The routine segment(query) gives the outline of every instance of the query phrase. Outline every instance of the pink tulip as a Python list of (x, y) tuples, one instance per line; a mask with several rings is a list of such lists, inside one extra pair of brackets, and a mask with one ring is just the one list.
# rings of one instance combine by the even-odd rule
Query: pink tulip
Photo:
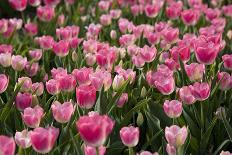
[(51, 151), (58, 137), (59, 133), (59, 129), (57, 128), (52, 127), (46, 128), (42, 128), (41, 127), (34, 129), (31, 133), (31, 141), (33, 149), (37, 152), (43, 154), (45, 154)]
[(221, 12), (218, 8), (212, 9), (213, 8), (209, 8), (205, 10), (206, 19), (209, 21), (213, 20), (214, 19), (219, 17), (221, 13)]
[(130, 34), (124, 34), (126, 35), (122, 35), (119, 39), (119, 42), (121, 46), (126, 47), (128, 47), (130, 45), (134, 44), (134, 43), (136, 40), (135, 36)]
[(117, 19), (120, 18), (120, 17), (122, 13), (123, 12), (119, 9), (115, 9), (113, 10), (114, 9), (110, 10), (110, 14), (113, 19)]
[(62, 40), (58, 42), (56, 44), (56, 41), (53, 45), (53, 50), (56, 55), (60, 57), (64, 57), (68, 55), (69, 51), (69, 42), (65, 40)]
[(65, 0), (65, 3), (69, 5), (71, 5), (75, 3), (75, 0)]
[(43, 0), (43, 1), (45, 4), (46, 5), (53, 7), (54, 7), (59, 4), (61, 0)]
[(130, 127), (125, 127), (121, 128), (120, 133), (120, 137), (122, 141), (123, 144), (129, 147), (134, 147), (138, 144), (139, 140), (139, 129), (138, 127), (128, 126)]
[(55, 101), (52, 105), (51, 107), (54, 119), (58, 122), (61, 123), (65, 123), (69, 122), (74, 111), (74, 108), (72, 103), (70, 102), (64, 102), (63, 104), (59, 103), (61, 102)]
[(36, 96), (41, 96), (43, 94), (44, 90), (44, 84), (41, 82), (35, 82), (37, 83), (33, 83), (32, 86), (32, 90), (33, 94), (36, 94)]
[(196, 100), (192, 93), (190, 88), (187, 86), (183, 86), (183, 87), (179, 89), (178, 94), (179, 92), (179, 96), (182, 102), (189, 105), (195, 103)]
[(154, 5), (148, 4), (145, 6), (145, 13), (147, 17), (154, 18), (158, 15), (159, 12), (161, 7), (158, 5), (152, 4)]
[[(97, 154), (96, 150), (97, 151), (95, 147), (93, 147), (85, 145), (84, 147), (84, 151), (85, 155), (96, 155)], [(105, 155), (106, 149), (107, 148), (103, 146), (99, 146), (101, 147), (98, 147), (99, 153), (99, 155)]]
[(118, 98), (116, 105), (117, 103), (117, 107), (122, 108), (124, 104), (128, 101), (128, 94), (127, 93), (123, 93), (119, 98), (119, 100)]
[(120, 31), (124, 34), (128, 31), (131, 32), (130, 28), (131, 30), (134, 26), (133, 23), (129, 22), (128, 19), (122, 18), (121, 17), (118, 21), (118, 26)]
[(177, 19), (181, 14), (182, 9), (183, 5), (182, 1), (178, 1), (176, 2), (172, 2), (169, 7), (166, 7), (166, 15), (169, 17), (167, 18), (173, 19)]
[(172, 118), (176, 118), (180, 116), (182, 112), (182, 103), (177, 100), (173, 100), (171, 101), (165, 100), (164, 104), (163, 105), (164, 112), (165, 112), (168, 117)]
[(172, 27), (165, 29), (162, 31), (162, 36), (163, 36), (165, 41), (169, 43), (175, 43), (179, 37), (179, 29), (177, 28), (170, 28)]
[(13, 138), (2, 135), (0, 135), (0, 149), (1, 155), (14, 155), (15, 153), (15, 147), (16, 149), (15, 143)]
[(17, 95), (15, 100), (16, 108), (21, 111), (25, 109), (26, 108), (30, 107), (32, 103), (32, 94), (28, 93), (20, 93), (20, 91)]
[(219, 154), (222, 155), (230, 155), (232, 154), (228, 151), (223, 151)]
[(6, 91), (7, 88), (9, 83), (9, 78), (4, 74), (0, 74), (0, 82), (1, 80), (0, 85), (0, 94)]
[(68, 70), (60, 67), (59, 68), (55, 69), (57, 68), (53, 68), (51, 71), (52, 77), (53, 78), (57, 80), (62, 77), (66, 75), (68, 75), (67, 71)]
[(15, 55), (17, 56), (13, 55), (12, 58), (12, 68), (17, 71), (22, 71), (26, 65), (27, 61), (27, 58), (25, 57), (20, 56), (22, 55)]
[(30, 50), (29, 53), (30, 57), (35, 61), (39, 61), (42, 57), (43, 53), (41, 49), (36, 49), (34, 50)]
[(25, 71), (27, 75), (29, 75), (31, 77), (35, 76), (38, 72), (39, 70), (39, 63), (32, 63), (32, 64), (28, 62), (25, 67)]
[(89, 85), (91, 83), (90, 78), (90, 74), (94, 73), (93, 72), (93, 68), (88, 68), (84, 67), (79, 69), (74, 69), (72, 73), (73, 77), (74, 75), (79, 85)]
[(60, 90), (60, 85), (59, 81), (55, 80), (56, 79), (52, 79), (46, 82), (46, 88), (49, 94), (54, 95), (56, 95), (60, 93), (61, 89)]
[(152, 153), (148, 151), (140, 151), (142, 152), (135, 154), (138, 155), (159, 155), (157, 152), (153, 153)]
[(48, 22), (52, 20), (55, 15), (55, 9), (52, 7), (47, 5), (45, 6), (39, 6), (37, 9), (37, 15), (40, 20), (44, 22)]
[(149, 63), (153, 61), (155, 59), (157, 51), (155, 47), (150, 47), (146, 45), (141, 49), (141, 55), (144, 60)]
[(111, 39), (115, 40), (117, 37), (117, 32), (115, 30), (111, 30), (110, 35)]
[(12, 54), (13, 50), (13, 46), (12, 45), (4, 44), (0, 44), (0, 53), (8, 53)]
[(114, 78), (112, 85), (113, 89), (116, 91), (120, 89), (122, 87), (125, 82), (125, 80), (123, 76), (121, 75), (116, 75)]
[(36, 7), (40, 5), (41, 1), (42, 0), (28, 0), (29, 5), (30, 5), (34, 7)]
[(15, 134), (15, 141), (18, 146), (24, 149), (29, 148), (31, 146), (30, 133), (31, 132), (28, 132), (25, 128), (23, 131), (19, 132), (17, 131)]
[(44, 113), (43, 109), (39, 106), (38, 105), (33, 108), (29, 107), (24, 109), (24, 110), (22, 114), (22, 118), (24, 122), (27, 126), (31, 128), (35, 128), (39, 127), (40, 123), (41, 120), (44, 115)]
[(3, 67), (7, 67), (11, 66), (12, 60), (11, 53), (0, 53), (0, 63)]
[(39, 44), (41, 49), (47, 50), (52, 48), (54, 43), (54, 40), (52, 36), (47, 36), (49, 35), (45, 36), (44, 34), (44, 36), (37, 38), (35, 38), (35, 42)]
[(226, 54), (222, 56), (222, 59), (224, 63), (224, 67), (229, 70), (232, 70), (232, 55)]
[(5, 33), (7, 31), (8, 27), (8, 20), (4, 19), (0, 19), (0, 33)]
[(231, 12), (232, 8), (232, 5), (226, 5), (228, 6), (223, 6), (222, 10), (225, 15), (229, 17), (232, 17), (232, 10)]
[(169, 127), (166, 127), (165, 130), (165, 137), (168, 142), (171, 146), (179, 147), (183, 145), (184, 144), (187, 137), (188, 132), (186, 127), (185, 126), (181, 128), (179, 126), (173, 125)]
[(205, 100), (209, 97), (210, 93), (210, 87), (208, 83), (203, 83), (195, 82), (194, 84), (189, 86), (189, 88), (190, 88), (193, 95), (196, 99), (196, 100), (203, 101)]
[(205, 66), (204, 64), (192, 63), (189, 65), (185, 65), (185, 70), (187, 75), (191, 81), (201, 81), (205, 72)]
[(194, 7), (194, 6), (198, 6), (202, 5), (202, 0), (188, 0), (188, 2), (189, 6)]
[(18, 11), (22, 11), (26, 9), (27, 5), (27, 0), (8, 0), (12, 8), (13, 8)]
[(112, 17), (110, 15), (106, 14), (103, 14), (105, 15), (101, 15), (100, 18), (100, 22), (103, 26), (107, 26), (111, 24), (112, 22)]
[(65, 92), (71, 92), (75, 90), (76, 82), (76, 80), (74, 76), (70, 74), (62, 76), (58, 79), (59, 83), (60, 89)]
[(217, 75), (218, 80), (219, 84), (219, 89), (224, 90), (222, 91), (226, 90), (230, 90), (228, 89), (232, 88), (231, 81), (232, 79), (229, 73), (225, 72), (219, 72)]
[(94, 86), (90, 85), (91, 86), (86, 85), (82, 85), (76, 88), (76, 96), (77, 104), (82, 108), (90, 109), (91, 108), (94, 106), (96, 98), (96, 90)]
[(183, 24), (190, 25), (196, 25), (197, 21), (198, 22), (200, 15), (199, 11), (197, 10), (191, 9), (186, 10), (182, 11), (181, 15), (182, 19), (182, 21), (185, 23)]
[(108, 72), (103, 70), (97, 70), (96, 72), (89, 75), (91, 83), (95, 88), (98, 91), (100, 91), (103, 86), (104, 86), (104, 91), (107, 91), (110, 87), (112, 83), (111, 73)]
[(31, 36), (33, 36), (37, 34), (38, 32), (38, 28), (37, 24), (33, 23), (27, 23), (27, 25), (26, 23), (24, 27), (26, 32), (26, 33)]
[(142, 5), (135, 5), (137, 4), (133, 5), (130, 7), (130, 10), (133, 16), (139, 16), (137, 15), (142, 14), (143, 10), (144, 9)]
[(166, 149), (166, 150), (168, 154), (169, 155), (176, 155), (176, 148), (173, 146), (169, 144), (167, 144)]
[(114, 126), (114, 121), (106, 115), (99, 115), (98, 113), (94, 112), (90, 112), (88, 116), (81, 116), (77, 122), (76, 121), (76, 126), (79, 132), (82, 139), (86, 144), (92, 147), (98, 147), (103, 145), (106, 140), (108, 136), (111, 132)]
[(101, 11), (108, 11), (108, 10), (110, 6), (110, 1), (100, 1), (99, 3), (98, 1), (98, 6)]
[(59, 15), (57, 19), (57, 23), (59, 26), (63, 26), (65, 22), (65, 18), (64, 14), (60, 14), (62, 15)]
[(20, 77), (22, 78), (18, 78), (18, 84), (22, 84), (22, 85), (20, 89), (21, 92), (29, 92), (31, 90), (32, 86), (32, 82), (31, 78), (27, 77)]

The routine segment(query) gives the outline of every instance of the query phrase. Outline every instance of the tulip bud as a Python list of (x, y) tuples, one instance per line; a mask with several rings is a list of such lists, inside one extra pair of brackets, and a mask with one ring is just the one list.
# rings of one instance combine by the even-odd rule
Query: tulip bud
[(76, 97), (77, 103), (81, 108), (85, 108), (88, 109), (92, 108), (95, 103), (96, 97), (96, 90), (94, 86), (90, 85), (91, 86), (86, 85), (82, 85), (76, 88)]
[(138, 126), (141, 126), (143, 124), (144, 120), (143, 116), (141, 112), (139, 112), (137, 117), (137, 121), (136, 122)]
[(43, 94), (44, 90), (44, 86), (42, 82), (35, 82), (37, 83), (33, 83), (32, 86), (32, 90), (33, 94), (36, 94), (36, 96), (41, 96)]
[(24, 149), (29, 148), (31, 146), (30, 133), (30, 131), (29, 133), (26, 129), (20, 132), (16, 132), (15, 135), (15, 141), (18, 146)]
[(230, 30), (227, 32), (227, 36), (229, 40), (232, 40), (232, 30)]
[(177, 100), (174, 100), (170, 101), (166, 100), (164, 103), (163, 107), (164, 111), (167, 115), (168, 117), (172, 118), (176, 118), (180, 116), (182, 112), (182, 103)]
[(51, 151), (59, 135), (59, 129), (57, 128), (52, 127), (46, 128), (38, 127), (40, 128), (37, 128), (32, 131), (31, 132), (31, 141), (33, 149), (37, 152), (43, 154), (45, 154)]
[(111, 39), (113, 39), (113, 40), (117, 38), (117, 32), (115, 30), (111, 30), (110, 35)]
[(184, 144), (187, 137), (187, 128), (185, 126), (181, 128), (179, 126), (173, 125), (169, 127), (166, 127), (165, 130), (165, 137), (168, 142), (171, 146), (179, 147), (183, 145)]
[(38, 105), (33, 108), (29, 107), (25, 109), (24, 110), (22, 114), (22, 118), (24, 122), (27, 126), (31, 128), (35, 128), (39, 127), (40, 123), (41, 120), (44, 114), (43, 109), (39, 106)]
[(26, 65), (27, 61), (27, 60), (26, 56), (24, 59), (21, 55), (15, 55), (17, 56), (13, 55), (12, 58), (12, 68), (17, 71), (22, 71)]
[(98, 147), (103, 145), (108, 136), (111, 132), (113, 128), (114, 124), (114, 120), (113, 122), (107, 115), (99, 115), (98, 113), (94, 112), (90, 112), (88, 116), (81, 116), (77, 122), (76, 121), (76, 126), (79, 132), (82, 139), (86, 144), (92, 147)]
[(141, 94), (139, 95), (143, 98), (146, 97), (147, 93), (147, 91), (145, 87), (143, 86), (141, 90)]
[(1, 155), (14, 155), (15, 153), (15, 147), (16, 149), (15, 143), (13, 138), (2, 135), (0, 135), (0, 143), (1, 141), (0, 145), (0, 149)]
[(129, 127), (123, 127), (120, 131), (120, 137), (122, 141), (123, 144), (129, 147), (134, 147), (138, 144), (139, 138), (139, 129), (140, 128), (131, 126)]
[(29, 93), (20, 93), (20, 91), (17, 95), (15, 100), (16, 108), (21, 111), (28, 107), (30, 107), (32, 103), (32, 95)]
[(71, 102), (64, 102), (63, 104), (59, 103), (61, 102), (55, 101), (52, 105), (51, 107), (54, 119), (58, 122), (61, 123), (65, 123), (69, 122), (74, 111), (74, 108)]
[(115, 91), (119, 90), (121, 87), (125, 82), (125, 80), (123, 76), (121, 75), (116, 75), (113, 81), (112, 86)]
[(7, 67), (11, 66), (12, 58), (11, 59), (11, 54), (9, 53), (1, 53), (0, 56), (0, 63), (3, 67)]
[(20, 89), (21, 92), (29, 92), (30, 91), (32, 87), (32, 83), (31, 78), (27, 77), (20, 77), (22, 78), (18, 78), (18, 84), (22, 84), (21, 88)]
[(222, 59), (224, 63), (224, 67), (229, 70), (232, 70), (232, 55), (231, 55), (225, 54), (227, 55), (223, 55), (222, 58)]
[(123, 93), (118, 100), (116, 104), (118, 105), (116, 106), (122, 108), (124, 104), (128, 101), (128, 94), (127, 93)]
[(4, 74), (0, 74), (0, 82), (1, 80), (0, 85), (0, 94), (4, 92), (5, 92), (6, 88), (7, 89), (9, 82), (9, 78)]
[(59, 26), (63, 26), (65, 21), (65, 17), (64, 14), (60, 14), (62, 15), (59, 15), (57, 19), (57, 23)]
[(41, 58), (43, 54), (42, 50), (40, 49), (36, 49), (34, 50), (30, 50), (29, 53), (30, 57), (35, 61), (39, 61)]
[(59, 82), (57, 80), (53, 79), (52, 79), (46, 82), (46, 88), (49, 94), (54, 95), (56, 95), (60, 93), (60, 89)]
[(78, 55), (74, 50), (72, 53), (72, 61), (75, 62), (78, 60)]

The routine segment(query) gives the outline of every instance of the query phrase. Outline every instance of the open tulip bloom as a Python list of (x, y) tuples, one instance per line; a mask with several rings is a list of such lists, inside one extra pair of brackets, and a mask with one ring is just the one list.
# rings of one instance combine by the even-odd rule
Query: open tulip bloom
[(29, 155), (40, 154), (57, 155), (61, 154), (78, 155), (188, 155), (232, 155), (232, 23), (232, 0), (226, 0), (92, 0), (1, 0), (0, 5), (0, 155)]

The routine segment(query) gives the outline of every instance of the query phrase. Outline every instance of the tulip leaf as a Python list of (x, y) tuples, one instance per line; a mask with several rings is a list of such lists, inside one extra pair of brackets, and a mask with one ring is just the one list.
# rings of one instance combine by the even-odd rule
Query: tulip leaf
[(226, 118), (224, 111), (220, 110), (222, 111), (220, 112), (222, 117), (222, 120), (224, 124), (226, 130), (230, 140), (232, 143), (232, 128)]
[(218, 155), (220, 151), (221, 151), (224, 146), (228, 145), (228, 143), (232, 142), (228, 139), (224, 141), (221, 143), (221, 144), (216, 150), (213, 154), (214, 155)]

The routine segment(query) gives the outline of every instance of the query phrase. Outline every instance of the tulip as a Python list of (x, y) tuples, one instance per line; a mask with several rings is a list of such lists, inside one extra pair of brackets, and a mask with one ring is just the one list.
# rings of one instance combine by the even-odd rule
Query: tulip
[(230, 155), (232, 154), (228, 151), (223, 151), (219, 154), (222, 155)]
[(82, 139), (86, 144), (92, 147), (98, 147), (103, 145), (106, 140), (108, 136), (111, 132), (113, 128), (114, 124), (114, 121), (106, 115), (100, 115), (96, 112), (90, 112), (88, 116), (81, 116), (77, 122), (76, 121), (76, 126), (79, 132)]
[(18, 11), (22, 11), (26, 9), (27, 5), (27, 0), (8, 0), (12, 8)]
[(121, 46), (126, 47), (130, 46), (128, 45), (133, 45), (136, 40), (135, 36), (131, 34), (124, 34), (126, 35), (122, 35), (119, 39), (119, 42)]
[(54, 7), (60, 3), (60, 0), (43, 0), (43, 1), (45, 4), (46, 5), (53, 7)]
[[(85, 145), (84, 147), (84, 151), (85, 155), (96, 155), (97, 154), (96, 150), (97, 151), (95, 147), (93, 147)], [(99, 155), (105, 155), (106, 149), (106, 147), (102, 146), (101, 145), (98, 149), (99, 153)]]
[(115, 9), (113, 10), (114, 9), (110, 10), (110, 14), (113, 19), (117, 19), (120, 18), (120, 17), (122, 13), (123, 12), (119, 9)]
[(4, 74), (0, 74), (0, 82), (1, 80), (0, 85), (0, 94), (4, 92), (5, 92), (6, 88), (7, 89), (9, 82), (9, 78)]
[(166, 100), (163, 105), (164, 112), (166, 113), (168, 117), (172, 118), (176, 118), (180, 116), (182, 112), (182, 103), (177, 100), (174, 100), (170, 101)]
[(113, 89), (117, 91), (118, 90), (122, 87), (125, 82), (125, 80), (123, 76), (121, 75), (116, 75), (113, 81), (112, 85)]
[(110, 35), (111, 39), (115, 40), (117, 37), (117, 32), (115, 30), (111, 30)]
[(219, 89), (224, 90), (222, 91), (227, 90), (228, 90), (232, 87), (231, 83), (231, 79), (232, 79), (229, 73), (225, 72), (219, 72), (217, 75), (218, 80), (219, 84)]
[(0, 19), (0, 33), (5, 33), (7, 31), (8, 27), (8, 20), (4, 19)]
[(112, 17), (110, 15), (106, 14), (103, 14), (105, 15), (101, 15), (100, 18), (100, 22), (103, 26), (107, 26), (111, 24), (112, 22)]
[(181, 14), (181, 12), (183, 5), (182, 1), (179, 1), (171, 3), (169, 7), (166, 7), (166, 15), (169, 17), (167, 18), (173, 19), (177, 19)]
[(166, 150), (168, 154), (169, 155), (176, 155), (176, 151), (177, 151), (175, 147), (169, 144), (167, 144), (166, 149)]
[(33, 108), (29, 107), (24, 109), (23, 113), (21, 114), (22, 116), (22, 118), (24, 122), (27, 126), (31, 128), (35, 128), (39, 127), (40, 123), (41, 120), (44, 115), (44, 113), (43, 109), (39, 106), (38, 105)]
[(100, 91), (103, 86), (104, 86), (104, 91), (107, 91), (110, 87), (112, 83), (111, 73), (107, 72), (108, 71), (99, 70), (94, 73), (90, 74), (90, 79), (91, 83), (95, 88), (98, 91)]
[(64, 14), (60, 14), (62, 15), (59, 15), (57, 19), (57, 23), (59, 26), (63, 26), (65, 22), (65, 18)]
[(179, 29), (177, 28), (170, 28), (172, 27), (165, 29), (162, 31), (162, 36), (163, 36), (165, 41), (168, 43), (174, 43), (178, 40), (179, 36)]
[(15, 153), (15, 143), (13, 138), (2, 135), (0, 135), (0, 149), (1, 155), (14, 155)]
[(72, 73), (72, 75), (74, 75), (79, 85), (87, 85), (91, 83), (90, 78), (90, 74), (94, 73), (93, 72), (93, 68), (88, 68), (84, 67), (79, 69), (74, 69)]
[(51, 71), (52, 77), (57, 80), (61, 77), (68, 75), (67, 71), (68, 70), (60, 67), (56, 69), (54, 67)]
[(36, 49), (34, 50), (30, 50), (29, 52), (29, 56), (35, 61), (39, 61), (42, 57), (43, 53), (41, 49)]
[(110, 2), (108, 1), (100, 1), (98, 4), (99, 9), (102, 11), (107, 11), (108, 10), (110, 6)]
[(13, 55), (12, 58), (12, 68), (17, 71), (22, 71), (25, 67), (27, 62), (27, 58), (25, 56), (24, 58), (20, 55), (15, 55), (17, 56)]
[(18, 146), (24, 149), (29, 148), (31, 146), (30, 133), (31, 132), (28, 132), (25, 128), (23, 131), (19, 132), (17, 131), (15, 134), (15, 141)]
[(59, 83), (60, 85), (59, 81), (55, 80), (56, 79), (52, 79), (46, 82), (46, 88), (49, 94), (54, 95), (55, 95), (59, 94), (61, 89), (60, 88)]
[(35, 42), (37, 42), (40, 46), (40, 48), (47, 50), (52, 48), (54, 43), (54, 40), (52, 36), (41, 36), (43, 37), (35, 38)]
[(11, 66), (12, 58), (11, 57), (11, 53), (1, 53), (0, 56), (0, 63), (3, 67), (7, 67)]
[(31, 78), (27, 77), (20, 77), (22, 78), (18, 78), (18, 84), (22, 84), (22, 85), (20, 89), (21, 92), (29, 92), (31, 90), (32, 86), (32, 82)]
[(166, 127), (165, 130), (165, 137), (168, 142), (171, 146), (179, 147), (183, 145), (184, 144), (187, 137), (187, 128), (185, 126), (181, 128), (179, 126), (173, 125), (169, 127)]
[(62, 76), (58, 79), (59, 83), (60, 89), (65, 92), (71, 92), (75, 89), (76, 83), (75, 77), (73, 75), (69, 74), (67, 75)]
[(155, 47), (150, 47), (146, 45), (141, 49), (141, 57), (142, 57), (144, 61), (149, 63), (153, 61), (155, 59), (157, 51)]
[(40, 20), (44, 22), (48, 22), (52, 20), (55, 15), (55, 9), (52, 7), (47, 5), (45, 6), (39, 6), (37, 9), (37, 15)]
[(95, 103), (96, 97), (96, 90), (94, 86), (90, 85), (91, 86), (86, 85), (82, 85), (76, 88), (76, 97), (77, 103), (81, 108), (85, 108), (88, 109), (92, 108)]
[(204, 64), (192, 63), (189, 65), (185, 65), (185, 70), (187, 75), (191, 81), (201, 81), (205, 72), (205, 66)]
[(41, 1), (42, 0), (28, 0), (29, 5), (30, 5), (34, 7), (36, 7), (40, 5)]
[(229, 70), (232, 70), (232, 55), (225, 54), (227, 55), (223, 55), (222, 58), (224, 65), (225, 68)]
[(31, 132), (31, 141), (33, 149), (37, 152), (43, 154), (45, 154), (51, 151), (58, 137), (59, 133), (59, 129), (54, 127), (44, 128), (40, 127), (35, 129)]
[(158, 5), (152, 4), (154, 5), (148, 4), (145, 6), (145, 13), (147, 17), (154, 18), (158, 15), (159, 12), (161, 7)]
[(190, 25), (196, 25), (197, 21), (198, 22), (200, 15), (199, 11), (193, 9), (190, 9), (182, 11), (181, 15), (182, 19), (182, 21), (185, 23), (183, 24)]
[(139, 140), (139, 128), (137, 127), (130, 126), (128, 127), (123, 127), (120, 131), (120, 137), (122, 141), (123, 144), (129, 147), (134, 147), (138, 144)]
[(68, 55), (69, 51), (69, 42), (65, 40), (62, 40), (58, 42), (53, 44), (53, 50), (56, 55), (60, 57), (64, 57)]
[(189, 86), (189, 88), (190, 88), (193, 95), (196, 99), (196, 100), (203, 101), (207, 99), (209, 97), (210, 93), (210, 87), (208, 83), (202, 82), (204, 83), (195, 82), (194, 84)]
[(37, 34), (38, 32), (38, 26), (36, 24), (32, 23), (27, 23), (27, 25), (26, 23), (24, 27), (25, 29), (25, 30), (28, 35), (33, 36)]
[(59, 103), (61, 102), (55, 101), (52, 105), (51, 107), (54, 119), (58, 122), (61, 123), (65, 123), (69, 122), (74, 111), (74, 108), (71, 102), (64, 102), (63, 104)]
[(44, 84), (41, 82), (35, 82), (37, 83), (33, 83), (32, 86), (32, 90), (33, 94), (36, 94), (36, 96), (41, 96), (43, 94), (44, 90)]
[(30, 107), (32, 103), (32, 94), (28, 93), (20, 93), (20, 91), (17, 95), (15, 100), (16, 108), (21, 111), (25, 109), (26, 108)]
[(123, 93), (119, 98), (116, 103), (117, 105), (117, 107), (122, 108), (124, 104), (128, 101), (128, 94), (127, 93)]
[(196, 100), (192, 93), (190, 88), (187, 86), (183, 86), (183, 87), (179, 89), (178, 94), (179, 92), (179, 96), (182, 102), (189, 105), (195, 103)]

